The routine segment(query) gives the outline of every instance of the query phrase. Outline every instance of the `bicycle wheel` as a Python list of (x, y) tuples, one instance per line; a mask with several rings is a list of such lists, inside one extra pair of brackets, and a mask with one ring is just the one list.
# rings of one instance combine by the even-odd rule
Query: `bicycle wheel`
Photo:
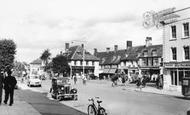
[(99, 114), (97, 115), (107, 115), (107, 114), (104, 108), (100, 107), (102, 108), (99, 108), (98, 112)]
[(88, 115), (96, 115), (96, 111), (93, 105), (89, 105), (88, 108)]

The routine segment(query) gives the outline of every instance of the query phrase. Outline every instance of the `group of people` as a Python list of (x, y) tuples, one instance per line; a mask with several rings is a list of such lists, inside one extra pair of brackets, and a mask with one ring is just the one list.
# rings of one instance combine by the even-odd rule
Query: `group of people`
[[(86, 85), (87, 77), (86, 75), (82, 75), (82, 79), (83, 85)], [(77, 82), (77, 76), (75, 75), (73, 76), (74, 84), (78, 83)]]
[(0, 106), (2, 102), (3, 87), (4, 89), (5, 94), (4, 98), (5, 96), (4, 100), (4, 104), (8, 104), (7, 103), (9, 99), (9, 106), (12, 106), (14, 102), (14, 98), (13, 100), (14, 94), (14, 90), (17, 83), (16, 79), (13, 75), (12, 77), (12, 73), (11, 69), (7, 69), (7, 71), (5, 72), (2, 71), (0, 74)]

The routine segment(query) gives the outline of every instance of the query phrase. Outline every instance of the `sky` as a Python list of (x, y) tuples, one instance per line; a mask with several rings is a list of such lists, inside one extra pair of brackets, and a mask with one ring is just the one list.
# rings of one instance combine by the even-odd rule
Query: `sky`
[(189, 0), (0, 0), (0, 39), (13, 39), (17, 45), (17, 49), (16, 60), (20, 61), (24, 61), (29, 63), (34, 60), (40, 57), (42, 53), (45, 49), (49, 49), (53, 57), (61, 51), (64, 51), (65, 47), (65, 42), (70, 43), (70, 46), (77, 45), (84, 43), (85, 47), (88, 51), (93, 52), (93, 49), (96, 48), (100, 51), (105, 51), (107, 47), (110, 47), (113, 51), (114, 45), (118, 45), (118, 49), (122, 49), (126, 48), (126, 41), (130, 39), (133, 43), (133, 46), (141, 45), (145, 45), (145, 39), (147, 36), (152, 37), (152, 44), (162, 44), (162, 28), (158, 29), (154, 27), (149, 29), (145, 29), (142, 25), (143, 19), (143, 13), (149, 11), (153, 11), (157, 12), (168, 8), (175, 7), (178, 9), (184, 8), (190, 6)]

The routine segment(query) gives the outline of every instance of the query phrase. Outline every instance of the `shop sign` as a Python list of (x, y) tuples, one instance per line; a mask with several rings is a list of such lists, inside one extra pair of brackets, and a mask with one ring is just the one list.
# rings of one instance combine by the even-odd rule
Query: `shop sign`
[(186, 67), (190, 67), (190, 63), (164, 63), (165, 68), (179, 68)]

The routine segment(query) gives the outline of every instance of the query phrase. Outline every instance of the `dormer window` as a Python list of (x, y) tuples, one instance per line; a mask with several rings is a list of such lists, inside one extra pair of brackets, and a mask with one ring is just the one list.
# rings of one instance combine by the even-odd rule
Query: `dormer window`
[(143, 54), (144, 57), (147, 57), (148, 55), (148, 51), (144, 51)]
[(153, 56), (157, 56), (157, 54), (156, 50), (152, 50), (151, 55)]

